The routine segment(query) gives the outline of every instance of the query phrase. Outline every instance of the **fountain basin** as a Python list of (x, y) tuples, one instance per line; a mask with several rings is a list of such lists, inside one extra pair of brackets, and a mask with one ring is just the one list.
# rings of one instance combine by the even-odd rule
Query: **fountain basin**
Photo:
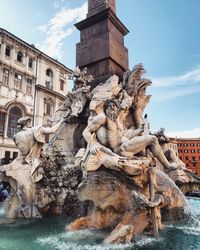
[(4, 213), (2, 205), (0, 208), (0, 250), (28, 250), (26, 249), (49, 250), (62, 249), (69, 250), (73, 249), (90, 250), (99, 250), (97, 249), (106, 250), (118, 249), (141, 250), (159, 250), (163, 249), (168, 250), (189, 250), (200, 249), (200, 224), (197, 219), (200, 219), (200, 199), (195, 199), (193, 198), (188, 200), (191, 207), (191, 214), (195, 216), (196, 220), (195, 224), (190, 223), (183, 225), (167, 225), (166, 230), (165, 228), (157, 240), (151, 237), (145, 236), (141, 236), (135, 239), (134, 243), (123, 245), (103, 245), (102, 243), (106, 236), (110, 232), (95, 230), (82, 230), (74, 232), (65, 232), (65, 228), (66, 224), (71, 223), (74, 218), (66, 218), (66, 216), (47, 217), (40, 219), (27, 220), (21, 219), (13, 220), (4, 218)]

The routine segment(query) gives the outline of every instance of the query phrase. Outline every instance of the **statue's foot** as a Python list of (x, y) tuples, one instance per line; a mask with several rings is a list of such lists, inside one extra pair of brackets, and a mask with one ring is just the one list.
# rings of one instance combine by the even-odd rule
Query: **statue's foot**
[(66, 226), (66, 230), (70, 231), (74, 231), (88, 228), (92, 227), (90, 220), (90, 218), (88, 217), (82, 217), (78, 219)]
[(149, 208), (153, 208), (159, 206), (163, 201), (163, 199), (161, 195), (156, 194), (155, 199), (153, 201), (149, 201), (147, 205), (148, 205)]
[(138, 164), (140, 163), (134, 163), (133, 160), (129, 160), (121, 158), (122, 159), (119, 159), (118, 163), (120, 168), (124, 170), (126, 172), (131, 175), (141, 175), (142, 173), (142, 167)]
[(186, 172), (194, 173), (193, 172), (193, 171), (185, 166), (186, 165), (181, 165), (181, 168), (180, 169)]
[(178, 164), (173, 162), (172, 164), (171, 162), (169, 167), (165, 167), (165, 170), (168, 174), (170, 172), (178, 169)]

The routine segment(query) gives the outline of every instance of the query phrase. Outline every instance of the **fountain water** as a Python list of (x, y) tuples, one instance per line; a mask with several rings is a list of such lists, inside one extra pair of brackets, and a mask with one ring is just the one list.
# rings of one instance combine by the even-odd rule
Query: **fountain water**
[[(140, 236), (131, 244), (125, 244), (121, 245), (117, 244), (111, 245), (102, 245), (102, 242), (108, 233), (108, 231), (90, 230), (83, 230), (72, 232), (63, 232), (66, 222), (70, 223), (72, 219), (61, 216), (51, 217), (46, 217), (41, 220), (18, 220), (4, 219), (3, 214), (4, 212), (2, 206), (0, 209), (0, 249), (13, 250), (13, 249), (20, 250), (34, 249), (41, 250), (49, 249), (50, 250), (59, 250), (63, 249), (70, 250), (72, 249), (95, 250), (99, 249), (104, 250), (118, 250), (122, 249), (135, 250), (159, 250), (163, 249), (168, 250), (190, 250), (199, 249), (200, 245), (200, 226), (190, 224), (190, 223), (184, 225), (175, 225), (168, 224), (165, 229), (161, 234), (159, 240), (148, 236)], [(191, 214), (196, 215), (196, 219), (200, 219), (200, 203), (199, 199), (190, 199), (189, 203), (191, 206)]]

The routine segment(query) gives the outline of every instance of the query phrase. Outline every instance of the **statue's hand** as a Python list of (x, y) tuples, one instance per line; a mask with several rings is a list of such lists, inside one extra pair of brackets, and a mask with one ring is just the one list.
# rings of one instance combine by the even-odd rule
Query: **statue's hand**
[(144, 125), (146, 124), (143, 123), (141, 124), (140, 125), (138, 129), (140, 130), (140, 133), (144, 132)]
[(62, 120), (62, 124), (63, 123), (68, 121), (69, 113), (70, 112), (68, 112), (64, 114), (61, 119)]
[(160, 128), (160, 130), (155, 134), (158, 136), (164, 136), (164, 133), (165, 129), (164, 128)]
[(91, 145), (90, 150), (90, 154), (91, 152), (94, 156), (95, 155), (99, 152), (100, 148), (101, 147), (97, 144), (95, 143)]

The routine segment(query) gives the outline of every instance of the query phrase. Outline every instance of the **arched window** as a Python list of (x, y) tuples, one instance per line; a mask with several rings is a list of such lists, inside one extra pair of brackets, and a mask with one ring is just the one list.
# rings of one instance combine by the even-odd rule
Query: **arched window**
[(51, 69), (47, 69), (46, 72), (46, 80), (45, 84), (46, 88), (51, 89), (53, 89), (53, 73)]
[(17, 56), (17, 61), (22, 62), (23, 60), (23, 53), (20, 51), (18, 51)]
[(46, 75), (50, 77), (53, 77), (53, 73), (51, 69), (47, 69), (46, 71)]
[(19, 131), (19, 128), (17, 126), (17, 122), (22, 116), (22, 111), (19, 107), (15, 106), (16, 107), (12, 107), (9, 112), (8, 125), (7, 135), (10, 139), (11, 138)]
[(6, 56), (10, 57), (10, 54), (11, 50), (10, 46), (7, 45), (6, 47), (5, 54)]

